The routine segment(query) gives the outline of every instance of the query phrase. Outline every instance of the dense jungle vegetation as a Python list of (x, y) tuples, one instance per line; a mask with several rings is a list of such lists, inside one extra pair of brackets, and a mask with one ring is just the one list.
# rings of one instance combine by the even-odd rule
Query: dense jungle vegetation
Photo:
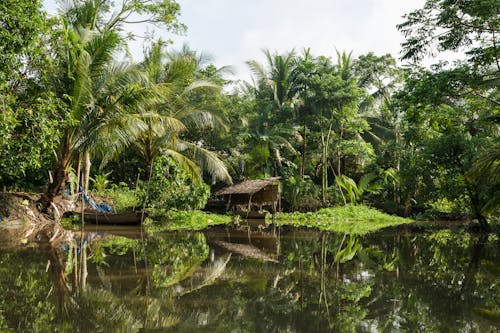
[[(3, 190), (45, 192), (39, 201), (42, 211), (69, 185), (82, 184), (85, 189), (111, 196), (130, 194), (138, 205), (185, 210), (202, 208), (210, 194), (210, 187), (250, 178), (281, 176), (283, 180), (283, 206), (288, 211), (314, 211), (322, 207), (350, 204), (365, 204), (404, 216), (422, 214), (430, 217), (471, 216), (484, 226), (497, 215), (500, 204), (499, 76), (500, 70), (499, 47), (500, 23), (498, 0), (427, 0), (423, 8), (407, 14), (398, 27), (405, 37), (401, 54), (404, 65), (400, 65), (392, 55), (365, 54), (355, 57), (351, 51), (338, 51), (331, 55), (315, 55), (306, 47), (281, 54), (265, 49), (265, 64), (250, 59), (247, 63), (253, 74), (253, 82), (229, 81), (230, 68), (213, 66), (200, 52), (159, 40), (151, 41), (139, 63), (130, 61), (126, 44), (132, 37), (123, 27), (142, 21), (152, 23), (175, 34), (187, 29), (179, 20), (180, 6), (173, 0), (125, 0), (116, 5), (109, 0), (70, 0), (57, 17), (47, 17), (39, 0), (5, 0), (0, 3), (0, 186)], [(452, 63), (441, 61), (427, 68), (420, 64), (425, 56), (455, 51), (463, 59)]]

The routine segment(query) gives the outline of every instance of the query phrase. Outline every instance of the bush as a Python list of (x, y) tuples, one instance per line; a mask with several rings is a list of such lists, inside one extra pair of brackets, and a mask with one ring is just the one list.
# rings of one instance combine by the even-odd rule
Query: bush
[(311, 180), (309, 176), (305, 176), (303, 181), (297, 176), (294, 177), (289, 177), (283, 184), (283, 195), (285, 200), (290, 206), (290, 211), (314, 211), (320, 208), (322, 204), (318, 198), (320, 197), (320, 187)]
[(117, 212), (128, 210), (133, 208), (137, 209), (141, 207), (143, 202), (144, 191), (140, 189), (136, 190), (134, 189), (130, 189), (127, 184), (121, 182), (118, 184), (111, 184), (110, 188), (106, 188), (99, 191), (94, 191), (93, 194), (104, 197), (111, 200), (114, 211)]
[(200, 209), (204, 207), (210, 194), (210, 190), (209, 186), (201, 181), (196, 181), (175, 162), (171, 157), (165, 156), (161, 156), (156, 159), (153, 165), (153, 170), (149, 188), (148, 200), (148, 204), (151, 208), (160, 209), (170, 209), (175, 208), (181, 210), (189, 210)]

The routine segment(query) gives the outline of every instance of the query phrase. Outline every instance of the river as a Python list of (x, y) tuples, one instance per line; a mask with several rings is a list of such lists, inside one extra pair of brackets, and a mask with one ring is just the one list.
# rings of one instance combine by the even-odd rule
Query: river
[(362, 236), (328, 233), (295, 228), (219, 227), (200, 232), (149, 233), (139, 228), (97, 227), (90, 226), (83, 232), (72, 232), (62, 241), (51, 243), (42, 241), (11, 249), (0, 249), (0, 331), (39, 332), (350, 332), (500, 332), (500, 241), (497, 235), (468, 233), (461, 230), (440, 230), (415, 233), (407, 230), (384, 231)]

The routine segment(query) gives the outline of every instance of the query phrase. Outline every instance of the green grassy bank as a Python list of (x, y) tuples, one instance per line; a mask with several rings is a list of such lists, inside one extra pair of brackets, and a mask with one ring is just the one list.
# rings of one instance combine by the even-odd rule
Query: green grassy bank
[(356, 206), (352, 205), (348, 206), (325, 208), (316, 212), (302, 213), (279, 213), (275, 218), (275, 223), (281, 225), (285, 225), (316, 228), (320, 230), (343, 233), (356, 234), (364, 234), (385, 228), (414, 222), (413, 220), (396, 216), (389, 215), (369, 207), (360, 205)]
[[(390, 215), (386, 214), (375, 209), (364, 206), (345, 206), (341, 207), (324, 208), (316, 212), (302, 213), (280, 213), (275, 216), (274, 223), (281, 225), (316, 228), (320, 230), (343, 233), (356, 234), (364, 234), (385, 228), (414, 222), (413, 220)], [(151, 222), (151, 225), (162, 230), (201, 230), (211, 226), (220, 225), (226, 225), (236, 221), (234, 216), (214, 214), (198, 211), (169, 211), (160, 219), (166, 222)], [(266, 223), (270, 224), (273, 223), (272, 216), (269, 214), (266, 219)]]

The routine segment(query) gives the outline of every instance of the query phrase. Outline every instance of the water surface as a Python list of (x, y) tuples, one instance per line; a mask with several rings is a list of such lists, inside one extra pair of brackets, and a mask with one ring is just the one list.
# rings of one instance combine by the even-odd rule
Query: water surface
[(343, 332), (498, 332), (500, 328), (500, 242), (498, 236), (445, 230), (422, 233), (402, 231), (381, 232), (362, 237), (293, 229), (217, 228), (202, 232), (183, 232), (148, 234), (144, 230), (132, 228), (103, 228), (89, 227), (84, 233), (74, 232), (65, 242), (30, 244), (26, 248), (0, 251), (0, 331), (81, 332)]

